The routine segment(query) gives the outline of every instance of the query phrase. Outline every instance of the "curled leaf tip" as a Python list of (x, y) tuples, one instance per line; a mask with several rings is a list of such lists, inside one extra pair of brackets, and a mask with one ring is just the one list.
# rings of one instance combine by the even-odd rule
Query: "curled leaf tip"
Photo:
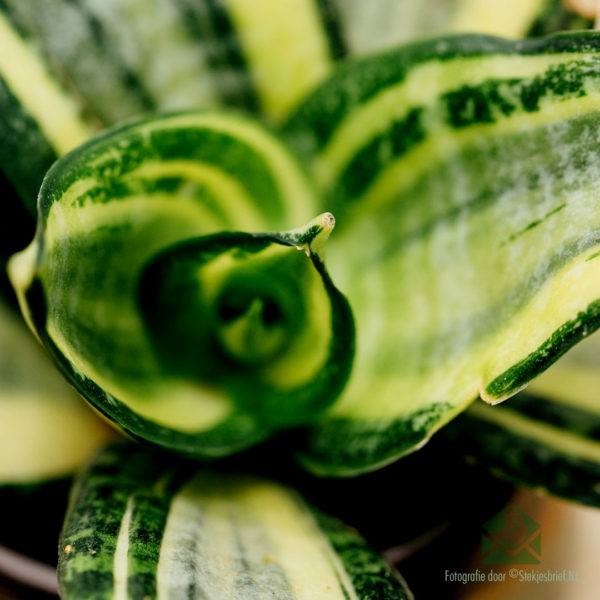
[(327, 230), (332, 231), (335, 226), (336, 221), (334, 215), (330, 212), (326, 212), (319, 216), (322, 226)]
[(336, 221), (334, 216), (331, 212), (327, 212), (320, 215), (308, 225), (314, 228), (314, 224), (318, 224), (318, 228), (305, 246), (305, 250), (308, 255), (314, 254), (315, 255), (321, 256), (323, 252), (325, 244), (335, 226)]
[(278, 234), (277, 237), (283, 242), (294, 246), (299, 250), (303, 250), (309, 256), (313, 255), (321, 256), (326, 242), (335, 226), (336, 221), (334, 216), (331, 212), (326, 212), (321, 214), (302, 227)]

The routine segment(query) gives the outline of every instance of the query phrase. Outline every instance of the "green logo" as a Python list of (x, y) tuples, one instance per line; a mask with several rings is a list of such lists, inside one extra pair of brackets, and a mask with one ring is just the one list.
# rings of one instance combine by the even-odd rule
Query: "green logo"
[(539, 564), (541, 559), (541, 533), (539, 524), (517, 507), (510, 505), (483, 525), (482, 548), (483, 564), (493, 565), (498, 564)]

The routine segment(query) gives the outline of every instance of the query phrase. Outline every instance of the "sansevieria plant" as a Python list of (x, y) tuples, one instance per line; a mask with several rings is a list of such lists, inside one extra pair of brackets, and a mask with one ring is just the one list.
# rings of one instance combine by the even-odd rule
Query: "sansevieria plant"
[[(3, 253), (11, 283), (27, 323), (65, 377), (90, 405), (143, 448), (120, 442), (101, 451), (76, 479), (60, 544), (59, 587), (64, 598), (410, 598), (405, 582), (353, 531), (320, 511), (287, 484), (232, 470), (220, 460), (271, 439), (275, 451), (293, 454), (305, 469), (319, 476), (354, 476), (388, 465), (425, 444), (436, 431), (452, 446), (514, 482), (596, 506), (600, 505), (600, 412), (589, 390), (600, 381), (595, 337), (534, 382), (530, 392), (520, 391), (600, 326), (600, 33), (574, 30), (536, 39), (509, 39), (588, 24), (556, 2), (522, 2), (495, 30), (496, 1), (484, 12), (468, 1), (442, 3), (424, 19), (421, 4), (384, 2), (364, 3), (319, 0), (199, 2), (152, 0), (142, 9), (134, 2), (6, 0), (0, 6), (0, 179), (4, 193)], [(40, 480), (73, 469), (105, 435), (94, 419), (84, 420), (90, 443), (75, 454), (68, 444), (51, 443), (56, 453), (19, 462), (27, 476), (6, 475), (5, 483)], [(14, 299), (3, 280), (7, 307), (2, 309), (3, 352), (24, 364), (30, 360), (25, 332), (8, 306)], [(45, 364), (30, 396), (47, 403), (48, 440), (57, 432), (51, 425), (67, 409), (54, 397), (61, 384)], [(0, 397), (14, 416), (11, 394), (29, 387), (27, 374), (18, 372), (18, 386), (0, 360)], [(386, 13), (396, 33), (376, 40)], [(398, 41), (421, 35), (425, 38), (399, 47)]]

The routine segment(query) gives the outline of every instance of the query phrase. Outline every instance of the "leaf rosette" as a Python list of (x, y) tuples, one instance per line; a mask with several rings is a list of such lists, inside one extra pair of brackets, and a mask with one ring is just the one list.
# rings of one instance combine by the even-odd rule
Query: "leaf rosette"
[(271, 134), (244, 118), (213, 113), (164, 116), (121, 128), (93, 140), (56, 163), (45, 180), (39, 197), (39, 230), (32, 245), (12, 261), (12, 277), (33, 326), (71, 382), (101, 412), (133, 436), (197, 457), (220, 456), (257, 442), (281, 428), (311, 422), (337, 397), (350, 371), (353, 352), (353, 326), (349, 304), (333, 284), (323, 264), (323, 246), (336, 221), (326, 212), (299, 229), (277, 233), (246, 233), (242, 231), (277, 231), (283, 223), (308, 221), (305, 215), (314, 215), (315, 195), (295, 160)]

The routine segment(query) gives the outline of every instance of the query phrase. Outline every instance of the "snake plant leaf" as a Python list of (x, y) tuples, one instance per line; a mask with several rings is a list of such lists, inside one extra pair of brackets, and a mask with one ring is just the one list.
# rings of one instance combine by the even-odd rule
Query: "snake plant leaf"
[(103, 443), (108, 439), (110, 431), (101, 420), (88, 409), (53, 366), (47, 355), (33, 337), (17, 314), (0, 301), (0, 487), (30, 485), (70, 476)]
[(306, 160), (329, 206), (342, 224), (328, 253), (328, 268), (352, 305), (357, 331), (357, 345), (352, 377), (342, 396), (308, 435), (302, 462), (314, 471), (341, 475), (359, 472), (391, 461), (419, 446), (479, 396), (494, 404), (514, 394), (600, 325), (599, 218), (600, 154), (596, 140), (600, 125), (600, 35), (592, 32), (517, 42), (481, 36), (460, 36), (427, 41), (347, 64), (305, 101), (286, 125), (286, 136)]
[(104, 0), (4, 0), (25, 24), (45, 50), (59, 61), (95, 112), (107, 126), (154, 111), (211, 108), (224, 105), (262, 113), (272, 120), (282, 119), (305, 93), (327, 76), (341, 50), (333, 9), (329, 0), (257, 0), (250, 2), (243, 0), (157, 0), (108, 2)]
[(107, 126), (149, 112), (227, 106), (262, 114), (275, 123), (284, 119), (303, 97), (332, 72), (336, 60), (390, 48), (408, 40), (449, 32), (481, 32), (509, 37), (522, 37), (531, 29), (538, 34), (590, 24), (581, 19), (574, 19), (559, 0), (461, 0), (402, 0), (373, 0), (364, 3), (359, 0), (240, 0), (157, 0), (108, 2), (104, 0), (4, 0), (4, 12), (20, 22), (47, 54), (60, 63), (95, 113)]
[(34, 233), (37, 195), (44, 175), (57, 156), (71, 149), (87, 138), (91, 130), (80, 103), (64, 86), (54, 70), (18, 20), (2, 3), (0, 7), (0, 139), (0, 191), (2, 195), (2, 218), (0, 222), (0, 293), (7, 299), (15, 301), (6, 274), (6, 258), (26, 246)]
[[(92, 121), (89, 105), (83, 110), (78, 94), (83, 94), (96, 113), (108, 124), (157, 108), (161, 110), (224, 104), (262, 112), (274, 119), (281, 118), (313, 87), (331, 71), (333, 60), (345, 56), (346, 39), (355, 55), (369, 50), (355, 38), (396, 43), (399, 38), (383, 36), (380, 21), (383, 16), (395, 34), (406, 26), (412, 35), (431, 33), (430, 26), (454, 23), (448, 12), (466, 15), (482, 12), (460, 3), (448, 3), (436, 18), (430, 9), (426, 21), (410, 2), (394, 3), (401, 10), (391, 13), (388, 0), (369, 3), (369, 15), (364, 15), (364, 5), (345, 1), (338, 6), (330, 0), (296, 0), (293, 9), (274, 0), (261, 0), (250, 4), (237, 0), (222, 3), (184, 0), (152, 0), (144, 4), (142, 13), (137, 2), (78, 1), (42, 2), (35, 0), (8, 0), (0, 5), (0, 133), (4, 142), (0, 148), (0, 188), (5, 196), (4, 217), (0, 223), (0, 273), (5, 273), (5, 257), (25, 246), (33, 233), (34, 223), (18, 201), (18, 197), (35, 216), (37, 191), (48, 168), (60, 156), (87, 139), (98, 124)], [(77, 93), (73, 93), (56, 63), (62, 64), (77, 86)], [(278, 42), (278, 52), (270, 52), (274, 37), (286, 39), (285, 48)], [(10, 294), (5, 278), (0, 275), (0, 287), (5, 295)], [(372, 35), (374, 23), (380, 29), (377, 36)], [(511, 34), (503, 29), (494, 33)]]
[(553, 366), (533, 381), (526, 392), (522, 392), (501, 406), (490, 406), (477, 402), (444, 429), (444, 436), (469, 459), (481, 464), (503, 478), (540, 491), (600, 508), (600, 413), (598, 391), (600, 387), (600, 337), (593, 335), (576, 346)]
[(502, 406), (492, 406), (477, 401), (443, 430), (444, 435), (469, 460), (484, 466), (497, 475), (520, 485), (588, 505), (600, 507), (600, 413), (596, 404), (589, 405), (579, 399), (567, 398), (545, 398), (526, 393), (521, 393)]
[(40, 221), (33, 245), (12, 260), (12, 278), (29, 321), (73, 385), (101, 412), (133, 436), (197, 457), (225, 455), (262, 440), (278, 429), (311, 421), (336, 399), (348, 376), (353, 354), (353, 320), (347, 302), (330, 280), (323, 262), (323, 246), (335, 223), (327, 212), (298, 230), (269, 234), (235, 233), (241, 231), (283, 231), (285, 223), (302, 223), (315, 214), (316, 197), (299, 166), (278, 140), (257, 124), (240, 116), (215, 113), (193, 113), (153, 118), (102, 135), (57, 162), (46, 177), (40, 193)]
[(366, 600), (371, 599), (406, 600), (413, 597), (402, 579), (353, 530), (309, 505), (295, 490), (271, 481), (247, 475), (210, 472), (185, 463), (168, 463), (164, 457), (122, 445), (106, 448), (79, 477), (75, 484), (60, 543), (59, 556), (59, 584), (62, 598), (76, 600), (134, 598), (209, 598), (213, 600), (246, 600), (250, 598), (276, 598), (280, 600)]
[(83, 142), (92, 132), (83, 115), (81, 105), (62, 83), (49, 63), (16, 16), (2, 4), (0, 8), (0, 116), (0, 134), (2, 141), (0, 148), (0, 174), (3, 191), (10, 185), (31, 212), (35, 215), (35, 202), (43, 176), (57, 157)]

